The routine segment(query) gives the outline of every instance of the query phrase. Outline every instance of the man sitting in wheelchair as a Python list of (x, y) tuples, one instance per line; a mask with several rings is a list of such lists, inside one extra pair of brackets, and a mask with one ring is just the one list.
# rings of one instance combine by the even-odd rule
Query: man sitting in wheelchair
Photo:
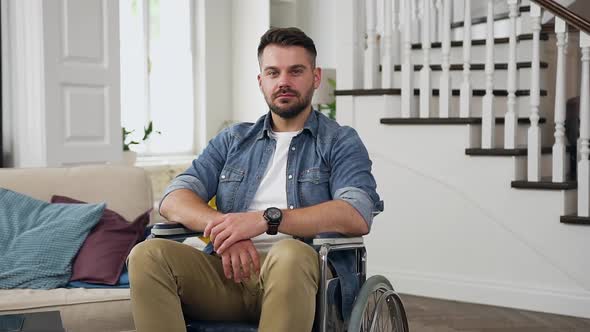
[[(354, 129), (339, 125), (311, 107), (312, 94), (319, 87), (322, 71), (315, 64), (316, 50), (313, 40), (296, 28), (272, 28), (262, 36), (258, 48), (259, 73), (258, 83), (270, 110), (255, 123), (240, 123), (226, 129), (211, 140), (205, 150), (193, 162), (191, 166), (168, 186), (160, 205), (160, 213), (169, 221), (177, 222), (210, 238), (213, 253), (198, 250), (177, 242), (159, 239), (145, 241), (134, 248), (129, 257), (128, 266), (130, 275), (132, 310), (137, 331), (186, 331), (185, 318), (212, 321), (241, 321), (257, 323), (259, 331), (310, 331), (313, 325), (320, 277), (317, 251), (308, 243), (316, 236), (360, 236), (368, 233), (374, 216), (383, 210), (383, 203), (378, 196), (367, 150)], [(358, 286), (358, 279), (350, 276), (355, 253), (339, 252), (329, 259), (331, 267), (340, 278), (340, 300), (344, 317), (349, 316)], [(207, 201), (216, 196), (217, 210), (208, 206)]]

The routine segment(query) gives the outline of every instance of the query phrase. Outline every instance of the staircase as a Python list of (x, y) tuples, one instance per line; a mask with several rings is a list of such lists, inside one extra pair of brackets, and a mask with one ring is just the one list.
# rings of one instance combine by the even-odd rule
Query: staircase
[[(338, 13), (341, 36), (337, 74), (337, 118), (340, 123), (352, 126), (359, 132), (370, 153), (379, 191), (386, 204), (386, 211), (376, 219), (367, 243), (369, 254), (369, 272), (386, 275), (401, 293), (526, 309), (590, 318), (590, 193), (590, 170), (587, 147), (590, 136), (590, 30), (557, 11), (545, 1), (488, 0), (484, 17), (472, 16), (471, 5), (485, 2), (470, 0), (344, 0)], [(566, 100), (580, 95), (580, 137), (577, 151), (565, 140)], [(570, 175), (569, 153), (577, 154), (577, 180)]]

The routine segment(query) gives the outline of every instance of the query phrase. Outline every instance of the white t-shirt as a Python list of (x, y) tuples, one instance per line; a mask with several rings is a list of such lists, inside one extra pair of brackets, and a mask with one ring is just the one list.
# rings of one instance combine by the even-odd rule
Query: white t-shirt
[[(270, 131), (270, 135), (276, 140), (276, 145), (274, 153), (270, 160), (259, 187), (247, 211), (263, 211), (270, 207), (276, 207), (280, 209), (287, 209), (286, 170), (289, 148), (292, 139), (302, 131), (292, 132), (276, 132)], [(259, 252), (265, 253), (269, 251), (271, 246), (280, 240), (293, 237), (289, 235), (279, 233), (275, 235), (269, 235), (264, 233), (252, 239), (255, 246)]]

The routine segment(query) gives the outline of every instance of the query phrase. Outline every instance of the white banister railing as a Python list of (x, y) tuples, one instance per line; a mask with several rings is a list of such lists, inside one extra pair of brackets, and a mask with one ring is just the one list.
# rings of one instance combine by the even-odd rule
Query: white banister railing
[(460, 117), (465, 118), (470, 117), (470, 112), (472, 93), (470, 72), (471, 54), (471, 0), (465, 0), (464, 5), (464, 18), (463, 41), (463, 80), (460, 89)]
[(402, 68), (401, 109), (402, 118), (408, 118), (412, 116), (413, 80), (413, 66), (411, 58), (412, 58), (412, 35), (411, 31), (412, 27), (412, 0), (402, 0), (403, 4), (403, 18), (404, 16), (403, 25), (403, 44), (404, 52)]
[(517, 124), (516, 97), (516, 82), (517, 78), (516, 57), (517, 56), (516, 49), (516, 19), (518, 15), (518, 0), (508, 0), (509, 10), (510, 29), (509, 42), (509, 56), (508, 65), (507, 88), (508, 95), (507, 102), (507, 110), (505, 115), (504, 136), (504, 148), (508, 149), (512, 149), (516, 148)]
[(566, 101), (566, 81), (565, 76), (566, 72), (565, 61), (565, 53), (567, 48), (566, 35), (566, 24), (562, 19), (555, 17), (555, 27), (557, 52), (555, 98), (554, 116), (555, 122), (555, 132), (554, 134), (555, 142), (552, 149), (552, 182), (562, 182), (566, 181), (566, 169), (565, 165), (566, 161), (565, 131)]
[(590, 163), (589, 159), (590, 151), (590, 61), (590, 35), (580, 31), (580, 46), (582, 54), (581, 61), (582, 75), (581, 79), (580, 98), (580, 160), (578, 163), (578, 216), (590, 217)]
[(382, 82), (381, 84), (382, 88), (393, 88), (393, 64), (394, 66), (393, 57), (393, 39), (392, 41), (393, 29), (392, 25), (393, 21), (392, 1), (386, 1), (384, 3), (384, 13), (383, 17), (384, 21), (383, 44), (382, 69)]
[(439, 88), (440, 91), (439, 96), (439, 117), (444, 118), (449, 118), (451, 96), (451, 91), (452, 85), (450, 73), (450, 45), (451, 33), (450, 29), (451, 21), (450, 15), (451, 5), (450, 0), (443, 0), (442, 9), (443, 14), (442, 19), (442, 55), (442, 73), (440, 77)]
[(422, 11), (423, 15), (422, 26), (422, 41), (423, 61), (422, 68), (420, 72), (420, 109), (419, 113), (421, 118), (430, 118), (430, 106), (432, 93), (431, 86), (430, 50), (431, 48), (431, 31), (430, 26), (431, 0), (423, 0), (422, 5), (423, 3)]
[(533, 36), (530, 90), (530, 126), (528, 130), (527, 141), (527, 175), (528, 181), (541, 181), (541, 134), (539, 126), (540, 84), (539, 73), (540, 69), (539, 48), (539, 44), (541, 25), (540, 26), (541, 8), (537, 5), (531, 2), (530, 6), (531, 28)]
[(493, 91), (494, 85), (494, 34), (493, 13), (494, 11), (493, 0), (488, 0), (487, 7), (486, 41), (486, 61), (485, 65), (486, 81), (486, 90), (485, 95), (482, 100), (482, 148), (486, 148), (489, 149), (494, 147), (495, 131), (495, 114), (493, 105), (494, 99)]
[[(554, 119), (555, 125), (553, 137), (551, 171), (542, 174), (551, 174), (551, 182), (571, 185), (568, 175), (568, 153), (577, 153), (568, 150), (565, 125), (567, 97), (574, 95), (570, 90), (580, 88), (580, 130), (579, 145), (581, 156), (577, 165), (578, 183), (578, 216), (590, 216), (590, 99), (590, 38), (586, 32), (580, 31), (581, 65), (582, 80), (571, 85), (566, 74), (578, 72), (578, 64), (566, 59), (568, 44), (568, 25), (560, 17), (555, 19), (555, 44), (544, 43), (541, 50), (541, 7), (534, 1), (530, 2), (530, 13), (520, 15), (521, 0), (503, 0), (508, 7), (508, 26), (503, 22), (495, 32), (494, 9), (499, 0), (486, 0), (486, 25), (472, 26), (472, 0), (343, 0), (347, 5), (345, 11), (359, 36), (364, 36), (364, 49), (352, 47), (355, 38), (345, 38), (347, 49), (355, 56), (343, 56), (342, 64), (348, 65), (353, 61), (352, 73), (342, 75), (359, 84), (347, 84), (352, 88), (374, 89), (379, 88), (391, 89), (399, 87), (401, 91), (400, 113), (402, 118), (429, 118), (433, 116), (433, 85), (438, 84), (438, 116), (444, 119), (456, 114), (463, 119), (481, 114), (481, 147), (488, 150), (495, 147), (496, 119), (494, 90), (506, 84), (506, 110), (504, 116), (503, 149), (511, 150), (527, 144), (527, 181), (541, 182), (542, 140), (541, 117)], [(463, 5), (463, 26), (460, 31), (451, 31), (453, 5)], [(507, 54), (495, 53), (495, 33), (508, 37)], [(506, 73), (506, 80), (495, 79), (496, 60), (507, 61), (507, 72), (498, 72), (498, 77)], [(473, 106), (473, 88), (486, 89), (480, 105)], [(529, 106), (519, 101), (519, 89), (529, 89)], [(485, 48), (473, 49), (472, 35), (479, 40), (485, 33)], [(541, 87), (555, 90), (548, 91), (546, 100), (554, 103), (552, 109), (547, 103), (541, 104)], [(460, 51), (451, 47), (452, 38), (462, 38), (463, 46)], [(458, 110), (453, 110), (453, 88), (459, 88)], [(519, 116), (527, 114), (530, 121), (528, 128), (518, 125)], [(541, 56), (546, 61), (556, 59), (541, 76)], [(485, 61), (484, 73), (473, 71), (475, 61)], [(522, 77), (523, 69), (530, 58), (530, 77)], [(518, 33), (532, 32), (532, 40), (519, 39)], [(441, 41), (440, 53), (432, 49), (432, 41)], [(421, 42), (421, 50), (412, 50), (412, 43)], [(574, 26), (585, 31), (571, 17), (567, 20)], [(414, 64), (422, 62), (420, 72), (414, 71)], [(457, 73), (454, 66), (462, 63), (462, 73)], [(395, 70), (397, 64), (401, 64), (401, 73)], [(419, 97), (414, 96), (415, 89), (419, 89)], [(354, 9), (361, 13), (356, 18)], [(527, 23), (530, 17), (530, 25), (519, 26)], [(377, 15), (383, 24), (378, 24)], [(476, 70), (483, 69), (478, 64)]]

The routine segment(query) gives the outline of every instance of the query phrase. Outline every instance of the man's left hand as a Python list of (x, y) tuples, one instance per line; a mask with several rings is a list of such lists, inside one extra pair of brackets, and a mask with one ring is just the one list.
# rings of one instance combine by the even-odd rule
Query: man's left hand
[(250, 239), (263, 233), (267, 230), (267, 224), (261, 211), (255, 212), (233, 213), (223, 215), (215, 219), (208, 223), (204, 231), (204, 236), (209, 236), (214, 246), (215, 251), (219, 254), (238, 241), (243, 240)]

